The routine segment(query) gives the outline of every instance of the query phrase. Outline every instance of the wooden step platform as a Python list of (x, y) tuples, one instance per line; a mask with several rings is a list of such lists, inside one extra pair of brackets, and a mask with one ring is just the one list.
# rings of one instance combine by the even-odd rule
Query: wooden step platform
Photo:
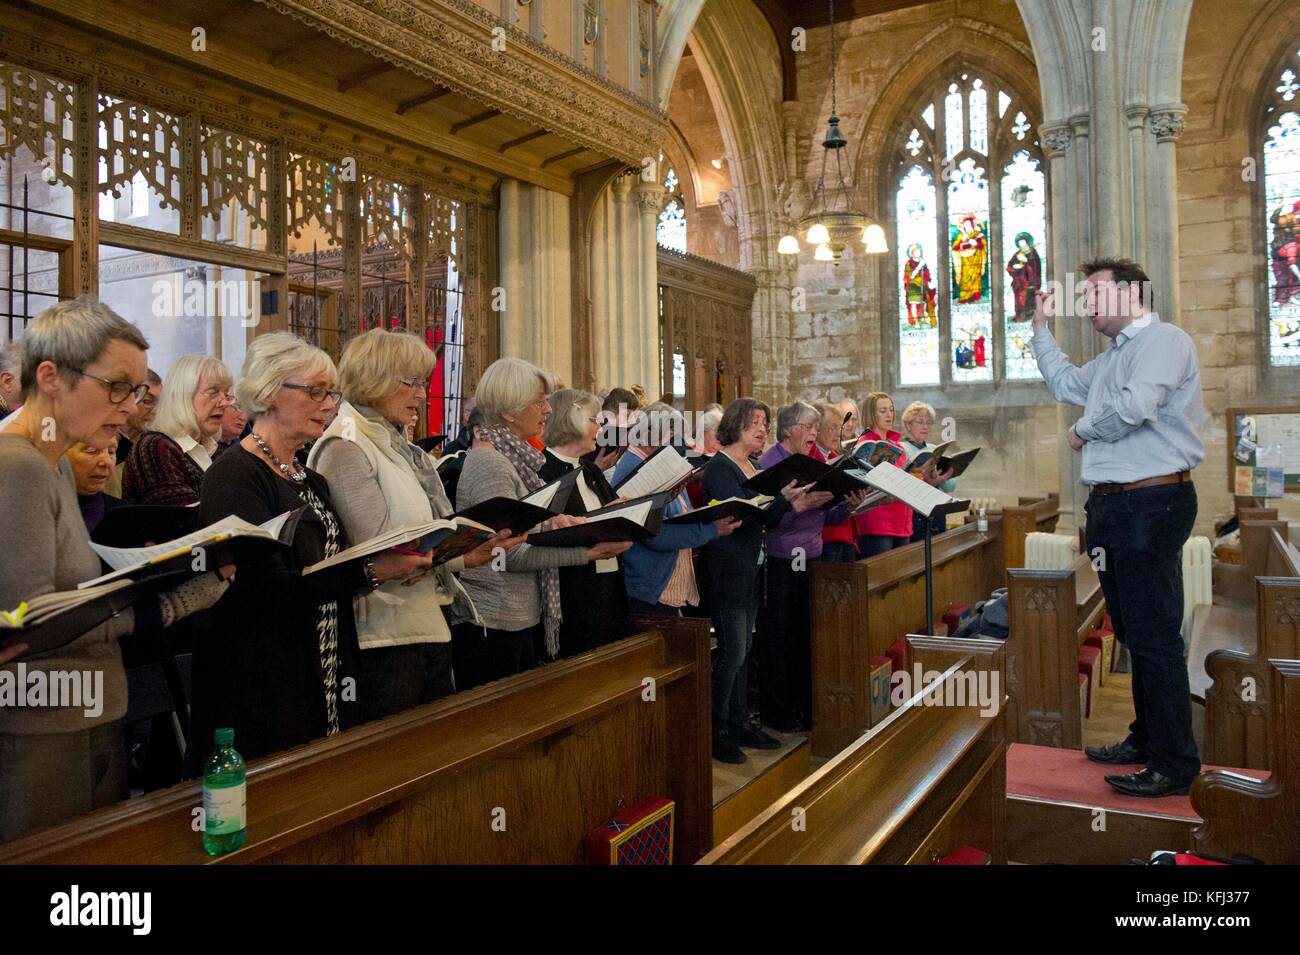
[[(1134, 858), (1147, 860), (1152, 852), (1161, 849), (1187, 850), (1192, 844), (1191, 832), (1201, 821), (1193, 809), (1188, 796), (1171, 796), (1152, 799), (1126, 796), (1113, 790), (1104, 780), (1105, 775), (1138, 771), (1142, 765), (1122, 766), (1093, 763), (1082, 751), (1015, 743), (1009, 749), (1007, 759), (1007, 794), (1008, 858), (1013, 862), (1036, 864), (1125, 864)], [(1268, 778), (1268, 772), (1248, 769), (1231, 770), (1258, 779)], [(1204, 766), (1205, 771), (1222, 767)]]
[(713, 761), (714, 808), (713, 813), (713, 836), (715, 846), (728, 837), (808, 776), (811, 772), (811, 748), (807, 734), (775, 734), (783, 744), (781, 749), (772, 751), (746, 750), (747, 762), (739, 767)]

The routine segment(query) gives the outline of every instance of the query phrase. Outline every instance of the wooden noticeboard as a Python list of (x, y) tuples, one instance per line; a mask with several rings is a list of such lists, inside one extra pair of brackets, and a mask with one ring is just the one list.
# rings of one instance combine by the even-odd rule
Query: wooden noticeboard
[(1280, 445), (1282, 449), (1283, 486), (1285, 492), (1300, 491), (1300, 406), (1248, 407), (1227, 409), (1228, 459), (1228, 492), (1253, 497), (1277, 496), (1258, 492), (1258, 486), (1248, 492), (1238, 488), (1239, 468), (1257, 470), (1260, 449)]

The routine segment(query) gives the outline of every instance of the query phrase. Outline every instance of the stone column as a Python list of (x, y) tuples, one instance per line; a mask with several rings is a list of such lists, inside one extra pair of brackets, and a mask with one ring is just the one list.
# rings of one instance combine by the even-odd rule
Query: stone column
[(1151, 159), (1147, 167), (1147, 181), (1145, 191), (1149, 252), (1162, 266), (1152, 273), (1156, 296), (1156, 310), (1167, 320), (1180, 324), (1184, 321), (1181, 309), (1179, 262), (1180, 251), (1178, 231), (1176, 141), (1183, 131), (1186, 107), (1181, 104), (1165, 104), (1152, 108), (1148, 119), (1150, 129), (1156, 140), (1154, 149), (1147, 149)]
[(504, 291), (504, 309), (500, 314), (501, 355), (524, 358), (556, 373), (566, 383), (572, 380), (572, 358), (569, 331), (571, 327), (571, 251), (569, 235), (569, 198), (534, 185), (506, 179), (500, 187), (501, 205), (499, 216), (500, 281)]
[(657, 399), (666, 386), (671, 389), (671, 380), (662, 383), (657, 274), (657, 227), (664, 191), (658, 182), (638, 181), (632, 192), (633, 203), (638, 215), (637, 227), (639, 254), (635, 273), (639, 320), (636, 329), (637, 341), (630, 358), (633, 381), (642, 384), (651, 399)]

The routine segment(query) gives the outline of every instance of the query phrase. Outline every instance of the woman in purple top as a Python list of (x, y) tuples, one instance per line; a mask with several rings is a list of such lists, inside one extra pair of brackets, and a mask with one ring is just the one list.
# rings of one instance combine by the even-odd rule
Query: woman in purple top
[[(845, 522), (852, 508), (862, 499), (860, 494), (836, 506), (824, 506), (785, 513), (779, 524), (768, 532), (763, 611), (759, 616), (756, 635), (761, 723), (780, 732), (806, 731), (811, 723), (810, 606), (809, 562), (821, 558), (823, 526)], [(808, 454), (813, 448), (821, 416), (815, 407), (800, 400), (779, 409), (776, 419), (777, 442), (758, 459), (760, 468), (770, 468), (794, 454)]]

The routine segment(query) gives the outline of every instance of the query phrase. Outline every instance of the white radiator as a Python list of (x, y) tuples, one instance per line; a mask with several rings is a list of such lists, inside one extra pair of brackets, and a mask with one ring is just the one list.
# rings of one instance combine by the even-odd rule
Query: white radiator
[(1211, 540), (1207, 537), (1192, 537), (1185, 543), (1182, 554), (1182, 569), (1184, 596), (1184, 604), (1182, 634), (1185, 642), (1190, 638), (1194, 608), (1199, 605), (1208, 605), (1213, 602), (1212, 585), (1212, 568), (1213, 558)]
[(1077, 538), (1071, 536), (1036, 532), (1031, 532), (1026, 535), (1025, 552), (1025, 567), (1029, 569), (1054, 570), (1068, 570), (1077, 556), (1078, 546)]

